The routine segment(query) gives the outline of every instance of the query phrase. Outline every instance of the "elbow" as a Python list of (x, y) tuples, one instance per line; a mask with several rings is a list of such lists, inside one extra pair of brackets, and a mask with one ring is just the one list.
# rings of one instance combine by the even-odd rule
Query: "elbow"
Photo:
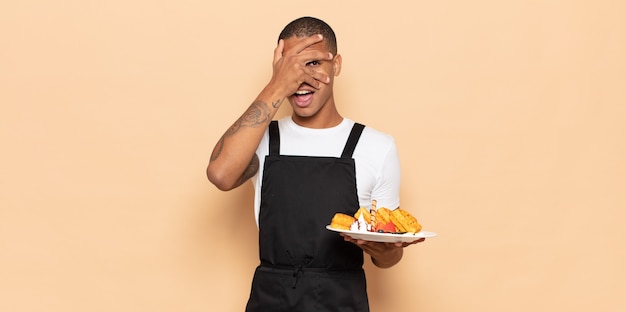
[(403, 249), (397, 246), (396, 248), (384, 254), (379, 257), (372, 256), (371, 259), (374, 265), (379, 268), (383, 269), (390, 268), (394, 266), (399, 263), (403, 256)]
[(209, 164), (206, 170), (207, 179), (220, 190), (223, 191), (228, 191), (234, 189), (236, 186), (234, 182), (230, 180), (228, 176), (221, 171), (215, 169)]
[(215, 185), (219, 189), (223, 191), (228, 191), (238, 187), (258, 172), (259, 162), (255, 154), (247, 167), (243, 167), (243, 173), (238, 168), (240, 167), (226, 164), (221, 164), (217, 165), (213, 162), (210, 162), (206, 171), (207, 177), (211, 183)]
[(392, 267), (396, 265), (398, 263), (382, 263), (378, 262), (373, 259), (372, 259), (375, 266), (381, 269), (387, 269)]

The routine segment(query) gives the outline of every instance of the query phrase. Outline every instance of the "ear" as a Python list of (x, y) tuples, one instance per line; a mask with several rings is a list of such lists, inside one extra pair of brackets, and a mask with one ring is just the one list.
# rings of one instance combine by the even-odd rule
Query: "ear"
[(334, 57), (333, 61), (333, 65), (334, 73), (335, 76), (339, 76), (340, 72), (341, 72), (342, 58), (340, 54), (338, 54)]

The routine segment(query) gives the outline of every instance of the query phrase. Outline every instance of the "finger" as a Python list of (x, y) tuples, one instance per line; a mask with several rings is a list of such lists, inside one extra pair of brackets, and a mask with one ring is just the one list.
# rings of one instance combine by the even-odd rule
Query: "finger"
[(420, 239), (410, 242), (406, 243), (405, 242), (403, 247), (407, 247), (407, 246), (419, 243), (425, 241), (425, 238), (420, 238)]
[(312, 68), (303, 67), (301, 71), (299, 79), (299, 85), (305, 83), (317, 89), (321, 87), (321, 83), (328, 84), (331, 80), (330, 76), (322, 72), (317, 71)]
[(327, 75), (323, 73), (318, 72), (314, 70), (313, 69), (311, 75), (316, 81), (327, 84), (330, 82), (330, 77)]
[(326, 52), (318, 50), (311, 50), (300, 53), (296, 56), (298, 60), (298, 63), (305, 64), (305, 65), (310, 62), (313, 61), (329, 61), (333, 60), (334, 56), (330, 52)]
[(319, 72), (312, 68), (308, 68), (304, 67), (301, 76), (301, 80), (300, 84), (305, 83), (317, 89), (321, 88), (321, 83), (327, 84), (330, 82), (330, 78), (327, 74)]
[(311, 36), (300, 39), (290, 50), (290, 53), (297, 54), (298, 54), (310, 46), (322, 41), (324, 37), (320, 34), (316, 34)]
[(307, 84), (316, 89), (320, 89), (321, 85), (321, 82), (313, 77), (313, 76), (307, 73), (304, 73), (302, 76), (302, 81), (299, 85), (304, 84), (302, 83)]
[(284, 40), (282, 39), (280, 39), (277, 46), (274, 51), (274, 56), (273, 63), (274, 65), (281, 59), (283, 55), (284, 45)]

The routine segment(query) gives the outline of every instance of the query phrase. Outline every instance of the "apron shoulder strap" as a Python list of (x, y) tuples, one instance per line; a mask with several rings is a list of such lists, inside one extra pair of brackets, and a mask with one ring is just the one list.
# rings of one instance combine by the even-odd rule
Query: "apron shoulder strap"
[(355, 149), (357, 142), (358, 142), (363, 130), (365, 127), (364, 125), (359, 123), (355, 123), (352, 129), (345, 146), (341, 156), (343, 158), (352, 158), (352, 155)]
[(278, 123), (276, 120), (272, 120), (269, 126), (269, 155), (279, 155), (280, 153), (280, 137), (279, 132)]

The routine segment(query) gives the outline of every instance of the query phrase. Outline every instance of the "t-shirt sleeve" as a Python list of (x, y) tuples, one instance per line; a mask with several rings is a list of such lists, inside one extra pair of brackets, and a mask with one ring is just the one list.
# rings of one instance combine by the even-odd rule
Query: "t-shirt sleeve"
[(379, 177), (372, 192), (371, 198), (376, 199), (378, 207), (385, 207), (391, 209), (395, 209), (400, 206), (400, 186), (401, 174), (399, 158), (395, 141), (392, 140), (386, 155), (383, 160)]

